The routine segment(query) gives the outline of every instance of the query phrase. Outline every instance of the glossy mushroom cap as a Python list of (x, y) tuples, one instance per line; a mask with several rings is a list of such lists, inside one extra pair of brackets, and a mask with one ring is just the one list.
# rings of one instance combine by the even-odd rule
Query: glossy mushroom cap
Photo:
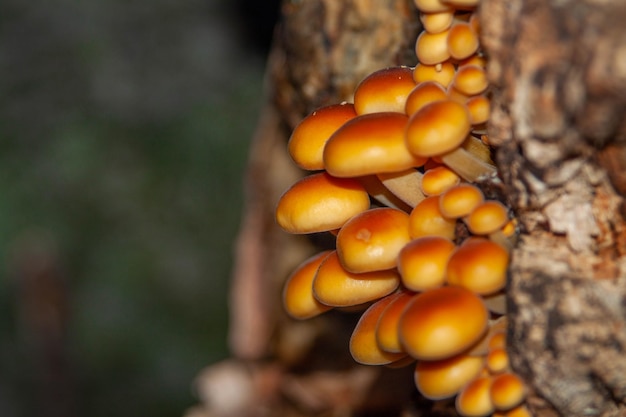
[(451, 240), (440, 236), (425, 236), (412, 241), (402, 248), (398, 257), (398, 269), (404, 286), (413, 291), (422, 291), (442, 286), (445, 282), (448, 259), (456, 247)]
[(451, 10), (451, 6), (447, 5), (447, 4), (440, 0), (414, 0), (414, 3), (418, 10), (425, 13), (433, 13), (447, 11)]
[(434, 65), (428, 65), (421, 63), (414, 68), (413, 75), (414, 81), (419, 84), (423, 82), (434, 81), (446, 88), (450, 85), (456, 73), (456, 69), (452, 63), (448, 61)]
[(491, 399), (496, 409), (501, 410), (508, 410), (516, 407), (522, 403), (525, 400), (527, 392), (525, 385), (519, 376), (513, 373), (507, 372), (498, 375), (494, 377), (490, 390)]
[(406, 212), (391, 208), (376, 208), (362, 212), (345, 223), (337, 235), (337, 252), (342, 264), (346, 270), (356, 273), (360, 273), (395, 268), (397, 255), (400, 251), (410, 240), (408, 224), (409, 224), (409, 216)]
[(421, 394), (425, 397), (432, 400), (439, 400), (452, 397), (460, 391), (462, 387), (475, 378), (482, 370), (484, 363), (484, 359), (480, 357), (470, 356), (461, 354), (447, 359), (436, 361), (419, 361), (416, 367), (414, 376), (416, 385)]
[(430, 103), (421, 109), (410, 118), (406, 130), (406, 143), (410, 152), (416, 156), (429, 157), (436, 156), (450, 152), (457, 148), (463, 143), (469, 132), (471, 127), (469, 119), (469, 114), (465, 106), (451, 100), (443, 100)]
[(487, 89), (488, 85), (485, 69), (476, 65), (466, 65), (459, 68), (453, 81), (453, 87), (461, 93), (470, 96), (481, 94)]
[(503, 204), (498, 201), (490, 200), (491, 201), (486, 201), (477, 206), (464, 220), (469, 229), (473, 234), (480, 235), (486, 235), (494, 232), (504, 227), (509, 220), (507, 208)]
[(469, 23), (461, 22), (456, 22), (449, 30), (447, 41), (448, 50), (452, 58), (459, 60), (465, 59), (475, 54), (479, 47), (479, 42), (478, 35), (470, 25)]
[(445, 166), (439, 166), (426, 170), (422, 178), (421, 187), (422, 192), (426, 195), (439, 195), (460, 183), (460, 177), (452, 170)]
[(443, 216), (440, 210), (439, 201), (439, 196), (430, 196), (418, 203), (411, 212), (409, 218), (409, 233), (412, 239), (428, 236), (440, 236), (448, 239), (453, 240), (455, 236), (456, 226), (456, 221)]
[(332, 251), (319, 267), (313, 282), (313, 293), (315, 298), (323, 304), (338, 307), (347, 307), (361, 304), (379, 299), (395, 291), (400, 283), (400, 277), (395, 269), (356, 274), (348, 271), (342, 266), (336, 251)]
[(404, 113), (405, 103), (410, 91), (415, 87), (415, 82), (413, 79), (413, 69), (408, 67), (391, 67), (376, 71), (367, 76), (357, 87), (354, 94), (354, 106), (355, 110), (358, 115), (383, 112), (393, 112)]
[(457, 355), (470, 348), (474, 343), (478, 342), (487, 330), (488, 326), (488, 311), (480, 297), (468, 290), (460, 287), (446, 286), (426, 291), (416, 296), (406, 308), (400, 321), (399, 332), (405, 350), (413, 357), (419, 360), (440, 360)]
[(452, 10), (447, 11), (432, 13), (420, 13), (420, 19), (424, 28), (424, 30), (430, 33), (437, 33), (442, 32), (448, 29), (452, 25), (454, 14)]
[(415, 47), (416, 54), (419, 62), (428, 65), (434, 65), (443, 63), (451, 57), (447, 45), (447, 39), (449, 30), (445, 30), (441, 32), (435, 33), (423, 32), (418, 36)]
[(363, 186), (356, 179), (346, 178), (336, 178), (324, 172), (307, 176), (296, 183), (283, 194), (278, 202), (275, 214), (278, 225), (289, 233), (300, 234), (328, 231), (340, 228), (347, 220), (359, 213), (368, 209), (370, 205), (369, 196)]
[(481, 417), (491, 415), (494, 411), (494, 406), (491, 400), (490, 394), (490, 390), (492, 379), (490, 376), (480, 376), (467, 384), (461, 391), (457, 397), (455, 403), (456, 409), (462, 416), (469, 417)]
[(446, 100), (447, 98), (447, 93), (443, 86), (437, 82), (433, 81), (427, 81), (419, 84), (413, 89), (411, 91), (406, 100), (405, 113), (409, 116), (414, 114), (426, 105), (435, 101)]
[(484, 196), (481, 190), (473, 184), (463, 183), (451, 188), (442, 194), (439, 199), (439, 207), (443, 216), (452, 219), (460, 218), (468, 215), (480, 204), (484, 201)]
[(387, 172), (396, 172), (423, 165), (427, 159), (414, 155), (408, 151), (404, 139), (404, 132), (408, 119), (406, 115), (398, 113), (387, 112), (370, 114), (359, 116), (349, 121), (333, 134), (326, 144), (323, 156), (325, 167), (329, 174), (338, 177), (354, 177)]
[(326, 142), (334, 132), (346, 122), (356, 116), (354, 105), (349, 103), (341, 103), (319, 108), (303, 119), (295, 128), (290, 138), (288, 145), (288, 149), (291, 156), (295, 163), (302, 168), (308, 170), (320, 170), (324, 168), (323, 163), (323, 149)]
[(376, 330), (376, 336), (377, 342), (380, 348), (388, 352), (404, 352), (401, 343), (398, 332), (398, 324), (405, 307), (412, 299), (416, 293), (404, 290), (386, 297), (390, 302), (382, 313), (379, 319)]
[(506, 273), (509, 261), (508, 251), (498, 244), (488, 239), (473, 237), (463, 242), (451, 255), (447, 267), (447, 282), (451, 285), (457, 285), (479, 294), (492, 294), (504, 288), (506, 284)]
[(389, 352), (382, 349), (378, 344), (376, 336), (377, 325), (382, 314), (394, 298), (389, 297), (385, 297), (370, 306), (361, 316), (351, 336), (349, 343), (350, 352), (355, 361), (362, 364), (371, 365), (379, 365), (388, 364), (399, 360), (407, 356), (405, 352)]
[(313, 295), (312, 283), (316, 273), (320, 265), (331, 251), (323, 251), (313, 256), (306, 260), (296, 268), (288, 278), (285, 284), (283, 292), (283, 304), (286, 311), (291, 317), (302, 320), (314, 317), (331, 309), (332, 307), (320, 303)]

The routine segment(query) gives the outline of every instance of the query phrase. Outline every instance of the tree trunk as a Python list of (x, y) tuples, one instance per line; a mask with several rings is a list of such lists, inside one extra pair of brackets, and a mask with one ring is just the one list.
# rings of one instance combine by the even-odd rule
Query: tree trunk
[(490, 128), (490, 139), (497, 148), (497, 160), (508, 197), (523, 230), (512, 257), (509, 290), (510, 349), (514, 367), (533, 389), (535, 415), (613, 416), (626, 414), (626, 230), (624, 206), (626, 159), (626, 34), (623, 28), (626, 6), (623, 2), (573, 1), (511, 1), (487, 0), (482, 3), (483, 44), (489, 56), (489, 74), (493, 89), (493, 115)]
[[(508, 287), (509, 347), (513, 367), (530, 386), (529, 409), (537, 416), (603, 416), (626, 415), (626, 195), (626, 32), (621, 28), (626, 20), (626, 3), (594, 0), (482, 0), (480, 11), (483, 47), (489, 59), (492, 105), (489, 133), (506, 198), (520, 224), (520, 239), (512, 254)], [(413, 45), (420, 26), (411, 0), (332, 0), (320, 1), (284, 2), (283, 17), (268, 64), (268, 100), (251, 147), (247, 194), (248, 199), (238, 243), (233, 286), (230, 342), (235, 359), (203, 373), (198, 381), (199, 394), (215, 415), (400, 415), (454, 415), (450, 402), (432, 403), (417, 396), (410, 371), (356, 366), (347, 353), (347, 339), (358, 316), (334, 311), (309, 321), (293, 322), (281, 311), (281, 285), (295, 265), (328, 243), (322, 239), (288, 235), (275, 227), (273, 209), (280, 194), (303, 173), (293, 168), (285, 147), (291, 130), (308, 113), (321, 105), (350, 100), (355, 86), (369, 72), (392, 65), (415, 65)], [(239, 389), (249, 395), (235, 399), (240, 408), (217, 410), (214, 387), (224, 381), (224, 374), (240, 375)]]

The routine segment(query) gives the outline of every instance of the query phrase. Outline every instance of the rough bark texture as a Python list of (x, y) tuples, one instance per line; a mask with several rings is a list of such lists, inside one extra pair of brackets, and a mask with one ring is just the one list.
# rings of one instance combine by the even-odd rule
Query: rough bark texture
[(626, 117), (626, 33), (623, 29), (626, 7), (623, 2), (587, 1), (511, 1), (487, 0), (482, 3), (483, 43), (489, 56), (489, 73), (493, 91), (493, 116), (490, 128), (490, 140), (498, 147), (497, 160), (510, 202), (518, 217), (523, 232), (514, 252), (510, 269), (509, 302), (510, 331), (509, 348), (515, 368), (535, 391), (530, 404), (535, 415), (590, 416), (626, 415), (626, 229), (623, 206), (624, 188)]

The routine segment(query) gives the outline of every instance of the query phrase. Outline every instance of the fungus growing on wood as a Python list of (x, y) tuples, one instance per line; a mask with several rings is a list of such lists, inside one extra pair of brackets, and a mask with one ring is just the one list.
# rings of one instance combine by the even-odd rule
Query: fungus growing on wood
[(461, 388), (478, 376), (483, 368), (484, 364), (484, 360), (482, 357), (470, 356), (462, 354), (447, 359), (436, 361), (418, 361), (414, 374), (415, 383), (419, 391), (423, 396), (432, 400), (439, 400), (454, 397), (461, 389)]
[(404, 286), (413, 291), (422, 291), (442, 286), (445, 282), (448, 259), (455, 249), (454, 243), (448, 238), (437, 236), (426, 236), (411, 241), (402, 248), (398, 257), (398, 269)]
[(393, 301), (393, 297), (386, 297), (371, 305), (361, 316), (351, 336), (349, 343), (349, 349), (354, 360), (362, 364), (371, 365), (379, 365), (388, 364), (399, 360), (407, 356), (405, 352), (391, 352), (381, 349), (377, 340), (376, 331), (379, 320), (383, 312), (389, 304)]
[(415, 359), (428, 361), (445, 359), (459, 354), (468, 349), (482, 337), (488, 328), (488, 311), (480, 297), (467, 289), (459, 287), (446, 286), (428, 290), (417, 295), (405, 309), (399, 324), (399, 333), (405, 350)]
[(354, 106), (355, 110), (358, 115), (386, 112), (394, 112), (403, 113), (405, 108), (405, 103), (410, 91), (417, 85), (413, 79), (413, 69), (408, 67), (391, 67), (376, 71), (366, 77), (357, 87), (354, 94)]
[(342, 265), (336, 251), (332, 251), (320, 265), (313, 281), (313, 293), (315, 298), (323, 304), (336, 307), (349, 307), (380, 299), (396, 290), (400, 283), (400, 277), (395, 269), (383, 270), (357, 274), (347, 271)]
[(330, 137), (338, 128), (357, 115), (353, 104), (349, 103), (342, 103), (327, 106), (317, 109), (299, 123), (294, 130), (288, 142), (288, 149), (291, 156), (295, 163), (300, 167), (306, 170), (321, 170), (324, 168), (323, 161), (323, 150), (326, 143)]
[(351, 178), (336, 178), (324, 172), (320, 172), (306, 177), (297, 182), (282, 195), (277, 205), (276, 212), (276, 220), (280, 227), (291, 233), (300, 234), (328, 231), (340, 228), (345, 222), (355, 215), (368, 209), (370, 205), (369, 196), (359, 181)]
[(323, 251), (306, 260), (293, 271), (286, 281), (283, 292), (283, 304), (287, 312), (291, 317), (302, 320), (314, 317), (331, 309), (332, 307), (322, 304), (314, 297), (312, 284), (315, 276), (320, 265), (327, 257), (330, 251)]
[(361, 115), (347, 122), (333, 134), (326, 144), (323, 154), (324, 166), (328, 173), (337, 177), (354, 177), (372, 174), (403, 171), (409, 168), (423, 166), (427, 157), (417, 156), (408, 151), (404, 139), (404, 133), (408, 119), (403, 113), (386, 112)]
[(358, 214), (345, 223), (337, 235), (336, 246), (338, 256), (344, 268), (351, 272), (360, 273), (395, 268), (397, 255), (400, 251), (410, 240), (408, 225), (409, 221), (409, 216), (406, 212), (391, 208), (375, 208)]

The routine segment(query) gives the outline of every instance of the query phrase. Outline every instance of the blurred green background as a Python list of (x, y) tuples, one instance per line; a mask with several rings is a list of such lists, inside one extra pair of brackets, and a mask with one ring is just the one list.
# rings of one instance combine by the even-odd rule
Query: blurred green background
[(177, 416), (195, 402), (191, 382), (201, 368), (226, 356), (227, 294), (233, 247), (242, 201), (242, 179), (248, 145), (261, 101), (264, 58), (278, 2), (210, 0), (44, 1), (4, 0), (0, 9), (0, 255), (0, 415), (4, 417), (89, 416)]

